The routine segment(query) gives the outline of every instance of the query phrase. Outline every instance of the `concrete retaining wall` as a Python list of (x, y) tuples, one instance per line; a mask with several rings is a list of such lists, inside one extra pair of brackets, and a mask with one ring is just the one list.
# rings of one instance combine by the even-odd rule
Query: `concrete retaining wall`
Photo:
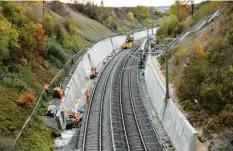
[[(60, 108), (59, 106), (59, 111), (67, 110), (71, 109), (75, 109), (75, 104), (77, 104), (77, 100), (81, 95), (82, 92), (86, 90), (87, 82), (87, 76), (88, 78), (91, 70), (91, 66), (89, 62), (88, 56), (87, 54), (90, 54), (90, 56), (95, 66), (96, 66), (102, 62), (105, 58), (111, 54), (113, 50), (119, 49), (122, 44), (125, 40), (127, 36), (116, 36), (114, 37), (108, 38), (101, 41), (96, 44), (91, 48), (89, 49), (87, 53), (83, 58), (80, 62), (78, 66), (75, 70), (70, 80), (68, 85), (65, 89), (65, 94), (64, 103), (61, 103)], [(136, 40), (143, 38), (147, 36), (147, 31), (143, 31), (135, 33), (134, 34), (135, 41)], [(60, 117), (60, 113), (57, 113), (57, 118), (56, 118), (58, 123), (64, 124), (63, 126), (59, 126), (60, 129), (64, 129), (64, 127), (65, 123), (61, 122), (59, 122)], [(152, 31), (150, 28), (149, 33), (151, 36)], [(155, 31), (156, 27), (154, 30)]]
[(196, 130), (195, 130), (176, 106), (173, 102), (174, 101), (170, 98), (166, 104), (165, 99), (165, 87), (159, 77), (157, 72), (154, 67), (151, 57), (152, 56), (149, 56), (147, 62), (145, 70), (145, 78), (148, 91), (151, 99), (155, 107), (160, 119), (161, 120), (163, 125), (171, 140), (177, 151), (193, 151), (195, 150), (197, 134)]

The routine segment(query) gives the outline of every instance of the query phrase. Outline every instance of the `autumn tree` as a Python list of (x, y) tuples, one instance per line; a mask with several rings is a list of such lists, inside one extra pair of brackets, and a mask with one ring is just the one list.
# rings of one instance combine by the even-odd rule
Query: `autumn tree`
[(116, 11), (112, 10), (111, 15), (114, 19), (115, 18), (117, 17), (115, 12)]
[(194, 45), (195, 50), (195, 54), (198, 56), (203, 56), (204, 54), (203, 46), (201, 45), (199, 41), (196, 41)]
[(180, 22), (185, 20), (185, 19), (188, 15), (188, 10), (186, 10), (186, 6), (185, 8), (181, 1), (177, 0), (170, 8), (169, 10), (169, 14), (173, 14), (177, 16), (179, 21)]
[(34, 37), (37, 42), (37, 50), (41, 53), (43, 51), (43, 47), (46, 39), (45, 32), (43, 28), (43, 25), (39, 23), (37, 23), (33, 25), (34, 29)]
[(134, 15), (133, 12), (129, 11), (127, 15), (127, 16), (129, 20), (133, 20), (134, 19)]
[(21, 105), (26, 106), (35, 104), (36, 100), (36, 99), (33, 92), (31, 91), (24, 91), (21, 95), (20, 97), (16, 102)]

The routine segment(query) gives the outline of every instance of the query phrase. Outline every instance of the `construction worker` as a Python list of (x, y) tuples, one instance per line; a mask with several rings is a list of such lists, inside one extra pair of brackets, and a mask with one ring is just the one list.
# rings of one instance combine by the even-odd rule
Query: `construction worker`
[(91, 72), (90, 79), (94, 79), (97, 75), (99, 73), (96, 72), (96, 68), (92, 67), (91, 70)]
[(61, 102), (64, 102), (64, 94), (63, 89), (60, 89), (59, 93)]
[(74, 111), (70, 110), (64, 112), (68, 112), (66, 113), (70, 116), (68, 117), (74, 117), (76, 113)]
[(88, 104), (90, 104), (90, 89), (87, 89), (85, 93), (87, 100)]
[(44, 84), (44, 89), (47, 95), (49, 95), (49, 93), (48, 86), (49, 88), (48, 84)]

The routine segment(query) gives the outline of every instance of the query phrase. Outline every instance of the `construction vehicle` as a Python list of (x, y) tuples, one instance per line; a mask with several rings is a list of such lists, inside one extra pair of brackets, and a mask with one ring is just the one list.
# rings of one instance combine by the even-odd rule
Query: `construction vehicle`
[(68, 114), (68, 118), (66, 120), (66, 129), (71, 129), (77, 127), (78, 127), (80, 121), (81, 123), (83, 114), (81, 114), (81, 113), (70, 110), (68, 111), (64, 111)]
[(121, 48), (124, 49), (128, 49), (133, 47), (136, 43), (136, 42), (133, 37), (133, 36), (130, 35), (130, 31), (129, 33), (128, 31), (126, 41), (122, 44)]
[(88, 58), (91, 66), (91, 70), (90, 79), (95, 79), (93, 78), (97, 77), (98, 72), (97, 71), (96, 67), (95, 67), (93, 62), (90, 56), (90, 54), (88, 54)]

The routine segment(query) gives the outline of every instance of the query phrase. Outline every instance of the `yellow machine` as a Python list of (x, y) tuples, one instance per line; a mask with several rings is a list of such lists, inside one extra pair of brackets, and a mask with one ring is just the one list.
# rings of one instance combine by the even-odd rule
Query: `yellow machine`
[(128, 31), (127, 36), (125, 43), (122, 44), (121, 48), (124, 49), (128, 49), (133, 47), (136, 43), (136, 42), (133, 37), (131, 37), (129, 32)]

